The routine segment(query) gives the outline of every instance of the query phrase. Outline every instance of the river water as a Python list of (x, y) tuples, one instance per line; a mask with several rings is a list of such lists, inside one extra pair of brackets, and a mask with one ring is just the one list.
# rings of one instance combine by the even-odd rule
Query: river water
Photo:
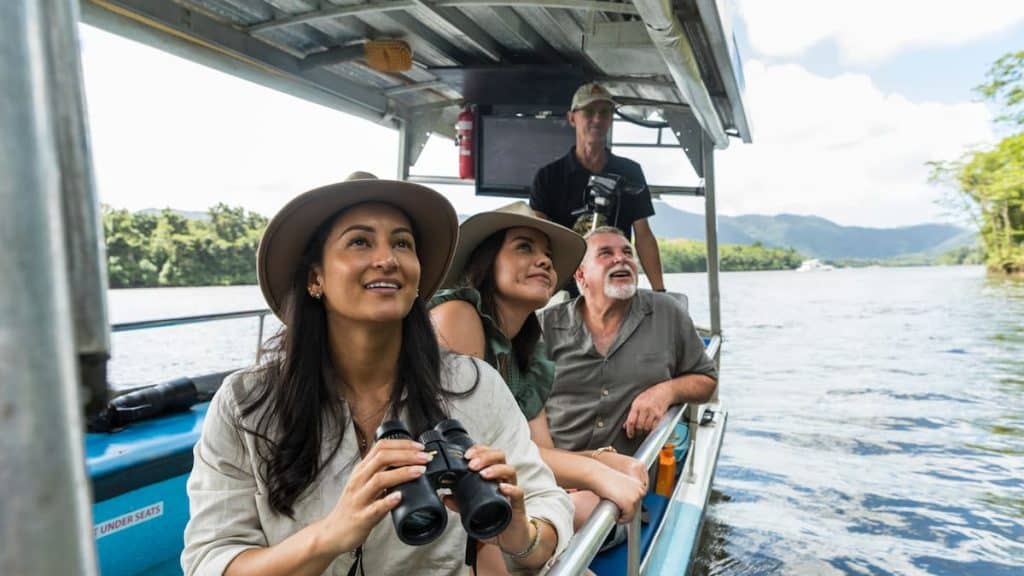
[[(989, 278), (977, 267), (847, 269), (828, 272), (753, 272), (721, 275), (724, 343), (720, 389), (730, 417), (698, 560), (698, 573), (720, 575), (775, 574), (1024, 574), (1024, 282)], [(124, 386), (241, 366), (252, 360), (257, 340), (257, 321), (248, 320), (115, 334), (111, 379)], [(112, 290), (109, 302), (112, 322), (263, 307), (257, 287)], [(691, 311), (698, 324), (708, 324), (706, 277), (697, 273), (668, 276), (668, 287), (689, 294)]]

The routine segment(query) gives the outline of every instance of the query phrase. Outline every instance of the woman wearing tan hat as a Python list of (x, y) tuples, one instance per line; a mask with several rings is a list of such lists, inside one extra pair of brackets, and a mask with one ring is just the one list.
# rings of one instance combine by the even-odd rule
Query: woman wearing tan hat
[(525, 203), (517, 202), (500, 209), (475, 215), (461, 224), (459, 243), (450, 271), (443, 285), (451, 288), (440, 291), (430, 302), (432, 320), (443, 347), (482, 359), (496, 368), (505, 380), (530, 426), (532, 438), (562, 488), (582, 490), (575, 493), (577, 526), (585, 520), (597, 503), (592, 494), (612, 500), (622, 511), (621, 523), (629, 522), (646, 490), (646, 472), (637, 461), (632, 474), (621, 472), (599, 461), (596, 455), (582, 455), (554, 448), (544, 407), (553, 383), (554, 367), (540, 338), (542, 330), (534, 312), (545, 306), (554, 293), (572, 277), (586, 250), (586, 243), (578, 234), (562, 226), (537, 217)]
[(188, 486), (191, 517), (186, 529), (182, 565), (185, 574), (356, 574), (357, 568), (372, 574), (464, 574), (467, 535), (454, 512), (447, 512), (447, 524), (435, 541), (418, 547), (402, 543), (388, 514), (402, 502), (402, 492), (390, 489), (421, 477), (432, 457), (414, 440), (374, 439), (381, 422), (400, 419), (415, 437), (445, 418), (458, 419), (477, 444), (465, 452), (469, 468), (495, 483), (512, 506), (508, 526), (492, 539), (513, 566), (539, 568), (568, 543), (572, 529), (572, 505), (541, 460), (525, 423), (497, 421), (489, 415), (516, 409), (515, 401), (495, 371), (485, 363), (439, 351), (424, 303), (441, 283), (454, 252), (458, 224), (451, 205), (434, 190), (405, 182), (383, 181), (359, 172), (346, 182), (312, 190), (295, 198), (274, 217), (263, 236), (258, 253), (258, 278), (268, 305), (285, 324), (261, 365), (227, 377), (209, 406)]

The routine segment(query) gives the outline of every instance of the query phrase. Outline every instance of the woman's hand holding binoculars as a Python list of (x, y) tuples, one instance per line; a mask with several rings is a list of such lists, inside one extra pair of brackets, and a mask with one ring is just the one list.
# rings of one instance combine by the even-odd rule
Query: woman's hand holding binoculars
[(364, 543), (370, 532), (401, 501), (401, 492), (396, 490), (383, 495), (386, 490), (422, 476), (431, 456), (423, 451), (423, 444), (409, 440), (387, 439), (376, 442), (362, 460), (356, 465), (333, 510), (319, 522), (319, 540), (317, 548), (333, 558), (354, 550)]
[[(508, 498), (512, 509), (512, 516), (508, 526), (496, 537), (484, 540), (485, 543), (494, 544), (500, 547), (503, 551), (515, 554), (527, 548), (530, 544), (533, 536), (530, 531), (530, 523), (526, 513), (523, 489), (517, 485), (516, 473), (514, 467), (506, 463), (505, 455), (502, 450), (489, 447), (478, 443), (468, 450), (465, 455), (470, 470), (477, 472), (485, 479), (499, 483), (499, 492)], [(444, 499), (447, 506), (458, 513), (459, 509), (453, 497), (449, 496)]]

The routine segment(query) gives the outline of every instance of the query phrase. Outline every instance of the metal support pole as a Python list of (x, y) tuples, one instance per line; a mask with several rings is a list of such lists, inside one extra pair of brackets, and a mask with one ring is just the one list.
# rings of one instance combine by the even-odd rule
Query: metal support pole
[(51, 52), (76, 36), (76, 4), (71, 0), (8, 0), (0, 3), (0, 175), (0, 240), (5, 248), (0, 254), (0, 366), (4, 367), (0, 390), (0, 487), (0, 573), (7, 575), (63, 574), (96, 575), (96, 558), (84, 461), (72, 304), (69, 289), (67, 242), (62, 210), (60, 161), (68, 157), (58, 150), (62, 143), (57, 115), (54, 77), (62, 75), (78, 78), (77, 47), (73, 58)]
[(710, 139), (705, 135), (702, 147), (702, 160), (704, 175), (706, 234), (707, 266), (709, 289), (709, 298), (712, 335), (721, 335), (720, 299), (719, 282), (719, 257), (717, 231), (716, 188), (714, 174), (714, 146)]
[[(717, 228), (716, 190), (714, 163), (714, 149), (708, 136), (704, 135), (702, 139), (701, 154), (704, 179), (707, 264), (711, 331), (712, 337), (721, 337), (720, 280)], [(694, 405), (689, 422), (691, 450), (695, 445), (700, 415), (698, 407)], [(708, 403), (718, 403), (719, 387), (716, 387)], [(695, 482), (694, 471), (691, 465), (686, 481)], [(712, 359), (718, 365), (717, 352)]]
[(406, 181), (409, 177), (410, 167), (409, 163), (410, 155), (411, 138), (412, 136), (409, 132), (409, 123), (404, 120), (400, 122), (399, 133), (398, 173), (397, 174), (398, 180)]
[(105, 245), (98, 198), (95, 192), (79, 51), (77, 2), (58, 0), (47, 3), (49, 26), (60, 33), (46, 33), (49, 63), (47, 80), (50, 86), (51, 115), (57, 146), (66, 248), (68, 257), (75, 341), (79, 362), (83, 401), (88, 415), (97, 412), (107, 404), (107, 364), (110, 348), (106, 298), (108, 288)]
[(628, 537), (627, 546), (628, 550), (627, 567), (627, 572), (628, 576), (639, 576), (641, 557), (641, 521), (642, 517), (641, 510), (638, 508), (628, 527)]
[(696, 482), (695, 466), (696, 454), (696, 443), (699, 432), (700, 404), (689, 404), (687, 407), (688, 447), (686, 455), (686, 459), (681, 477), (686, 483), (693, 484)]
[(257, 364), (261, 361), (263, 338), (265, 319), (265, 315), (259, 315), (259, 321), (257, 342), (256, 355), (256, 362)]

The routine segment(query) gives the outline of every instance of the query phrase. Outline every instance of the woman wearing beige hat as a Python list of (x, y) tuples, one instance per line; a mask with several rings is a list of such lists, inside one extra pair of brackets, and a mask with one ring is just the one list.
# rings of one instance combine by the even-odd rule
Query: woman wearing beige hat
[(619, 454), (577, 454), (554, 448), (544, 407), (553, 383), (554, 367), (541, 340), (540, 326), (535, 314), (572, 277), (586, 250), (586, 243), (578, 234), (562, 226), (537, 217), (525, 203), (517, 202), (497, 210), (473, 215), (461, 225), (458, 247), (442, 291), (430, 301), (431, 317), (443, 347), (482, 359), (496, 368), (505, 380), (530, 426), (532, 437), (546, 463), (551, 467), (560, 487), (580, 490), (574, 493), (577, 526), (585, 520), (599, 500), (593, 496), (613, 500), (622, 512), (621, 522), (626, 524), (632, 518), (646, 489), (647, 474), (640, 462)]
[(406, 498), (394, 488), (423, 477), (431, 456), (414, 440), (374, 439), (381, 422), (400, 419), (415, 438), (441, 420), (456, 418), (477, 443), (464, 454), (470, 468), (497, 485), (512, 507), (507, 527), (490, 540), (504, 552), (509, 568), (540, 569), (571, 538), (572, 505), (541, 460), (525, 423), (499, 422), (489, 415), (516, 409), (515, 401), (495, 371), (483, 362), (439, 351), (424, 303), (441, 283), (456, 247), (457, 221), (449, 202), (431, 189), (405, 182), (383, 181), (359, 172), (347, 181), (309, 191), (293, 199), (270, 222), (258, 250), (258, 277), (265, 299), (284, 325), (261, 365), (227, 377), (209, 406), (188, 486), (191, 517), (186, 529), (182, 565), (185, 574), (357, 574), (463, 574), (469, 571), (464, 561), (469, 541), (457, 514), (442, 509), (434, 523), (444, 526), (434, 541), (412, 547), (399, 538), (389, 513)]

